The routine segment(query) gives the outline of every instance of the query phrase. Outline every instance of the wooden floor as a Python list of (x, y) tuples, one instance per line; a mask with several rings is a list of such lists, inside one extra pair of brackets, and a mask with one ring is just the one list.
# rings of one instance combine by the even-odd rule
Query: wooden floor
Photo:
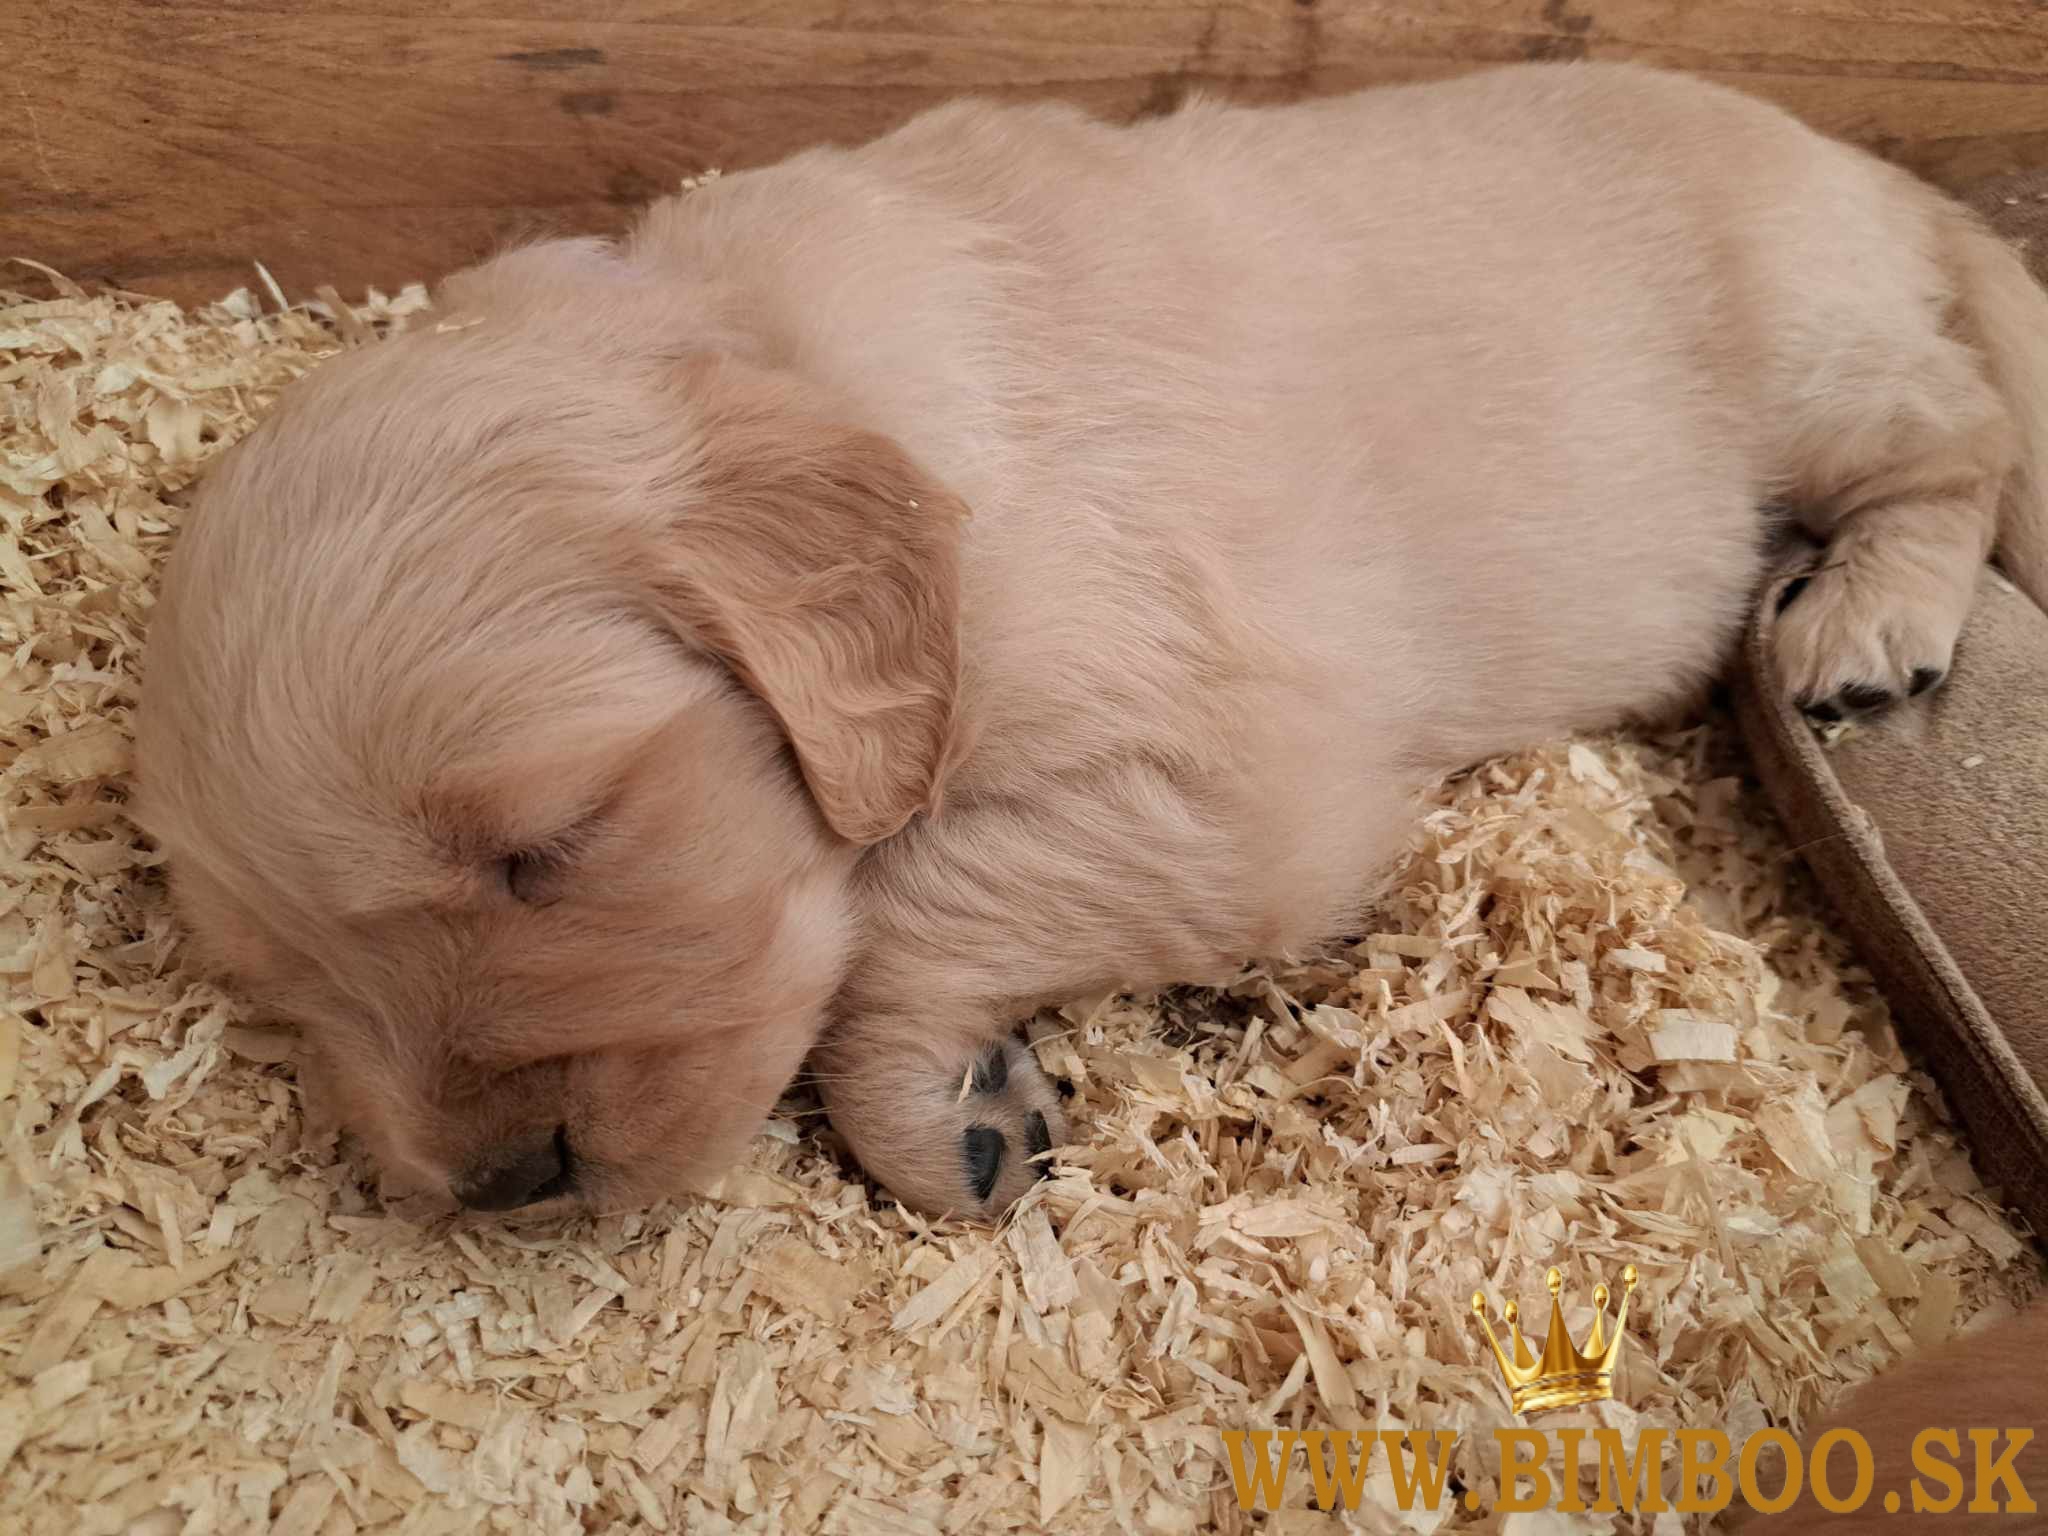
[(1192, 88), (1263, 100), (1432, 76), (1498, 60), (1632, 57), (1706, 73), (1748, 87), (1945, 184), (2048, 161), (2048, 7), (2036, 0), (1464, 0), (1435, 4), (1321, 0), (367, 0), (0, 0), (0, 34), (10, 55), (0, 107), (0, 252), (185, 298), (210, 297), (248, 280), (258, 258), (295, 294), (327, 281), (349, 290), (437, 274), (518, 233), (615, 228), (635, 206), (701, 169), (759, 163), (811, 142), (864, 138), (954, 93), (1067, 97), (1119, 118), (1168, 110)]

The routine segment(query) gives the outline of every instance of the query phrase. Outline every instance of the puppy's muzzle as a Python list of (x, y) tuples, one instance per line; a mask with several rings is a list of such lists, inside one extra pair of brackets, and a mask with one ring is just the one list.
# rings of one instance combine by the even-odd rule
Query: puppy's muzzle
[(451, 1187), (456, 1200), (471, 1210), (510, 1211), (576, 1192), (576, 1164), (564, 1126), (526, 1143), (507, 1144), (478, 1159), (471, 1172), (455, 1180)]

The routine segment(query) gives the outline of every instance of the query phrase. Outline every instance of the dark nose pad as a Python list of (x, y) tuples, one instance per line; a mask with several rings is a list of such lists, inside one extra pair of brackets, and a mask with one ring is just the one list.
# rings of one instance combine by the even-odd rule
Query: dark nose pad
[(464, 1207), (477, 1210), (505, 1212), (574, 1192), (575, 1165), (565, 1127), (557, 1127), (551, 1136), (527, 1145), (508, 1145), (479, 1160), (475, 1172), (453, 1183), (453, 1194)]

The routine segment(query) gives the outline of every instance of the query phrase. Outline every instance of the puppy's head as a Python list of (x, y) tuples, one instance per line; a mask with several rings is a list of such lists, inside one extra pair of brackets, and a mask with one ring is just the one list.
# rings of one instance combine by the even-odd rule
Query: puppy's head
[(609, 1205), (655, 1197), (732, 1159), (814, 1043), (850, 948), (846, 882), (860, 847), (889, 835), (936, 798), (954, 734), (957, 506), (889, 441), (859, 430), (784, 374), (744, 362), (692, 330), (673, 299), (599, 252), (542, 248), (473, 277), (442, 326), (336, 359), (307, 380), (209, 476), (168, 571), (150, 639), (139, 741), (140, 818), (165, 847), (174, 898), (198, 950), (254, 999), (300, 1023), (349, 1120), (387, 1161), (485, 1208), (574, 1196)]

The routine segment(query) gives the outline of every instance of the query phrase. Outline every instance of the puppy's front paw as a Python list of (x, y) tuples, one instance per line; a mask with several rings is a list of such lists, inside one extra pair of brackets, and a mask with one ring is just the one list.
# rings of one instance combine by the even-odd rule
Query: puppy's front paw
[(820, 1058), (819, 1085), (831, 1119), (865, 1169), (904, 1204), (930, 1214), (994, 1219), (1050, 1170), (1050, 1150), (1064, 1139), (1066, 1128), (1058, 1091), (1022, 1041), (1009, 1038), (965, 1044), (956, 1054), (921, 1046), (895, 1053), (834, 1049)]
[(1891, 705), (1937, 686), (1946, 676), (1967, 607), (1967, 597), (1959, 604), (1949, 583), (1914, 584), (1909, 569), (1853, 556), (1834, 559), (1781, 585), (1770, 599), (1777, 605), (1773, 647), (1779, 683), (1793, 703), (1811, 718), (1828, 724)]
[(1049, 1153), (1055, 1142), (1064, 1138), (1065, 1125), (1056, 1090), (1022, 1042), (1012, 1039), (992, 1043), (966, 1068), (963, 1091), (955, 1094), (956, 1111), (968, 1121), (959, 1135), (967, 1192), (983, 1207), (998, 1212), (1051, 1170)]

